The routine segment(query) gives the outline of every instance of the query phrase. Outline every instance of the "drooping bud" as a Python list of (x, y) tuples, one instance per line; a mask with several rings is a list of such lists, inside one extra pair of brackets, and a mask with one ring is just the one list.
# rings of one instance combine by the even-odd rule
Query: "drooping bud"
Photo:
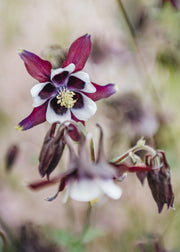
[(164, 152), (162, 151), (157, 151), (156, 155), (152, 156), (153, 157), (148, 156), (146, 160), (146, 165), (152, 165), (154, 164), (156, 160), (160, 162), (160, 166), (159, 169), (155, 169), (148, 172), (147, 177), (148, 183), (152, 193), (153, 197), (157, 204), (159, 213), (162, 211), (164, 204), (167, 204), (168, 209), (170, 207), (174, 208), (173, 207), (174, 197), (173, 188), (172, 190), (171, 180), (170, 167), (168, 163)]
[(147, 176), (147, 171), (143, 172), (145, 171), (138, 171), (140, 172), (136, 172), (136, 175), (139, 180), (140, 181), (143, 186), (144, 184), (145, 180)]
[(54, 135), (55, 133), (56, 127), (56, 123), (54, 124), (52, 124), (51, 128), (50, 128), (45, 137), (44, 140), (41, 150), (39, 158), (39, 170), (40, 174), (42, 177), (46, 174), (46, 170), (47, 170), (52, 159), (55, 151), (54, 145), (55, 139)]
[(65, 145), (64, 141), (63, 140), (64, 131), (64, 127), (59, 127), (57, 134), (55, 134), (57, 124), (56, 123), (52, 125), (50, 129), (47, 133), (45, 137), (43, 145), (41, 151), (39, 159), (39, 171), (42, 177), (43, 176), (46, 174), (48, 178), (51, 173), (56, 167), (62, 155)]

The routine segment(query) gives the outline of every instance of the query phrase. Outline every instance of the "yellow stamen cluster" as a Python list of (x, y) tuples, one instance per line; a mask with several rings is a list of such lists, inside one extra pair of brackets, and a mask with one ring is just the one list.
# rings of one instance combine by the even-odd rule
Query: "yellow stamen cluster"
[(71, 108), (75, 105), (73, 104), (78, 100), (74, 100), (73, 97), (75, 94), (74, 92), (69, 90), (65, 88), (64, 88), (60, 91), (59, 91), (58, 95), (56, 97), (58, 101), (57, 100), (57, 104), (60, 104), (60, 106), (63, 106), (67, 108)]

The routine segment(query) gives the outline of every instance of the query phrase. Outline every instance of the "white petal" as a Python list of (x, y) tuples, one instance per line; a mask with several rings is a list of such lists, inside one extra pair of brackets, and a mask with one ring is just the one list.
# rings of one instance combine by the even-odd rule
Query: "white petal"
[(36, 84), (35, 87), (34, 85), (30, 91), (31, 94), (33, 99), (33, 107), (37, 107), (43, 104), (47, 99), (41, 99), (39, 95), (40, 91), (49, 83), (47, 82), (43, 83)]
[(68, 67), (62, 68), (52, 69), (51, 72), (51, 80), (52, 80), (54, 76), (61, 73), (65, 71), (69, 71), (67, 72), (72, 73), (74, 70), (75, 69), (75, 65), (72, 63), (67, 66)]
[(90, 81), (89, 76), (88, 74), (82, 71), (78, 71), (80, 72), (77, 72), (70, 75), (78, 78), (85, 82), (85, 85), (83, 89), (80, 90), (87, 93), (93, 93), (97, 90), (96, 89)]
[(87, 179), (82, 179), (78, 181), (76, 181), (74, 182), (71, 187), (70, 191), (70, 195), (74, 200), (87, 202), (93, 200), (97, 198), (101, 195), (101, 191), (98, 185), (95, 180)]
[(86, 121), (87, 120), (96, 113), (97, 107), (95, 102), (85, 95), (81, 93), (82, 97), (83, 95), (84, 106), (81, 108), (71, 108), (72, 113), (80, 120)]
[(122, 190), (112, 181), (114, 180), (108, 179), (109, 180), (98, 179), (98, 183), (103, 192), (108, 196), (114, 199), (118, 199), (120, 198), (122, 194)]
[(65, 114), (61, 115), (56, 114), (54, 110), (51, 108), (50, 103), (49, 101), (46, 114), (46, 119), (49, 123), (53, 124), (51, 123), (57, 122), (61, 122), (61, 123), (67, 120), (70, 120), (71, 118), (71, 114), (69, 109), (67, 110)]

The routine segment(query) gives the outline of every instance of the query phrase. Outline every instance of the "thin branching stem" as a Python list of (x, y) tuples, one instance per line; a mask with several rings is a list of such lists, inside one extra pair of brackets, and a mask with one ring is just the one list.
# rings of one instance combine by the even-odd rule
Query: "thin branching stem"
[(135, 32), (133, 27), (128, 16), (124, 6), (121, 0), (118, 0), (118, 3), (119, 5), (124, 18), (127, 25), (130, 33), (133, 38), (134, 41), (135, 39)]
[(84, 240), (83, 239), (88, 231), (90, 226), (91, 215), (92, 211), (92, 205), (89, 201), (88, 206), (84, 222), (84, 225), (80, 236), (80, 240)]
[(116, 164), (118, 164), (124, 161), (129, 157), (131, 153), (136, 153), (138, 151), (143, 150), (154, 155), (156, 154), (155, 150), (151, 147), (147, 145), (139, 146), (138, 144), (136, 145), (135, 146), (131, 148), (123, 154), (115, 159), (114, 159), (109, 162)]
[(160, 97), (154, 86), (152, 79), (147, 70), (146, 65), (143, 58), (142, 59), (141, 53), (139, 49), (139, 47), (136, 41), (136, 35), (133, 27), (129, 18), (126, 10), (122, 1), (123, 0), (117, 0), (119, 6), (122, 13), (124, 19), (127, 25), (131, 40), (135, 50), (136, 50), (137, 54), (136, 55), (136, 59), (140, 67), (141, 72), (145, 85), (146, 83), (148, 84), (146, 88), (148, 88), (151, 92), (154, 97), (156, 102), (157, 102), (159, 107), (161, 107), (162, 106)]
[(93, 138), (91, 138), (90, 145), (91, 161), (94, 162), (95, 162), (95, 154), (94, 143)]

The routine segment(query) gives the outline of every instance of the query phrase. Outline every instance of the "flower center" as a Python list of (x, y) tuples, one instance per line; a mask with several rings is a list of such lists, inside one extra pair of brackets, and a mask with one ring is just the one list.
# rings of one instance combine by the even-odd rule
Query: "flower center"
[(65, 107), (67, 108), (71, 108), (75, 105), (73, 104), (78, 100), (74, 100), (73, 97), (75, 94), (74, 92), (69, 90), (65, 88), (63, 88), (63, 89), (59, 91), (57, 97), (56, 95), (57, 100), (57, 104), (61, 104), (60, 105)]

